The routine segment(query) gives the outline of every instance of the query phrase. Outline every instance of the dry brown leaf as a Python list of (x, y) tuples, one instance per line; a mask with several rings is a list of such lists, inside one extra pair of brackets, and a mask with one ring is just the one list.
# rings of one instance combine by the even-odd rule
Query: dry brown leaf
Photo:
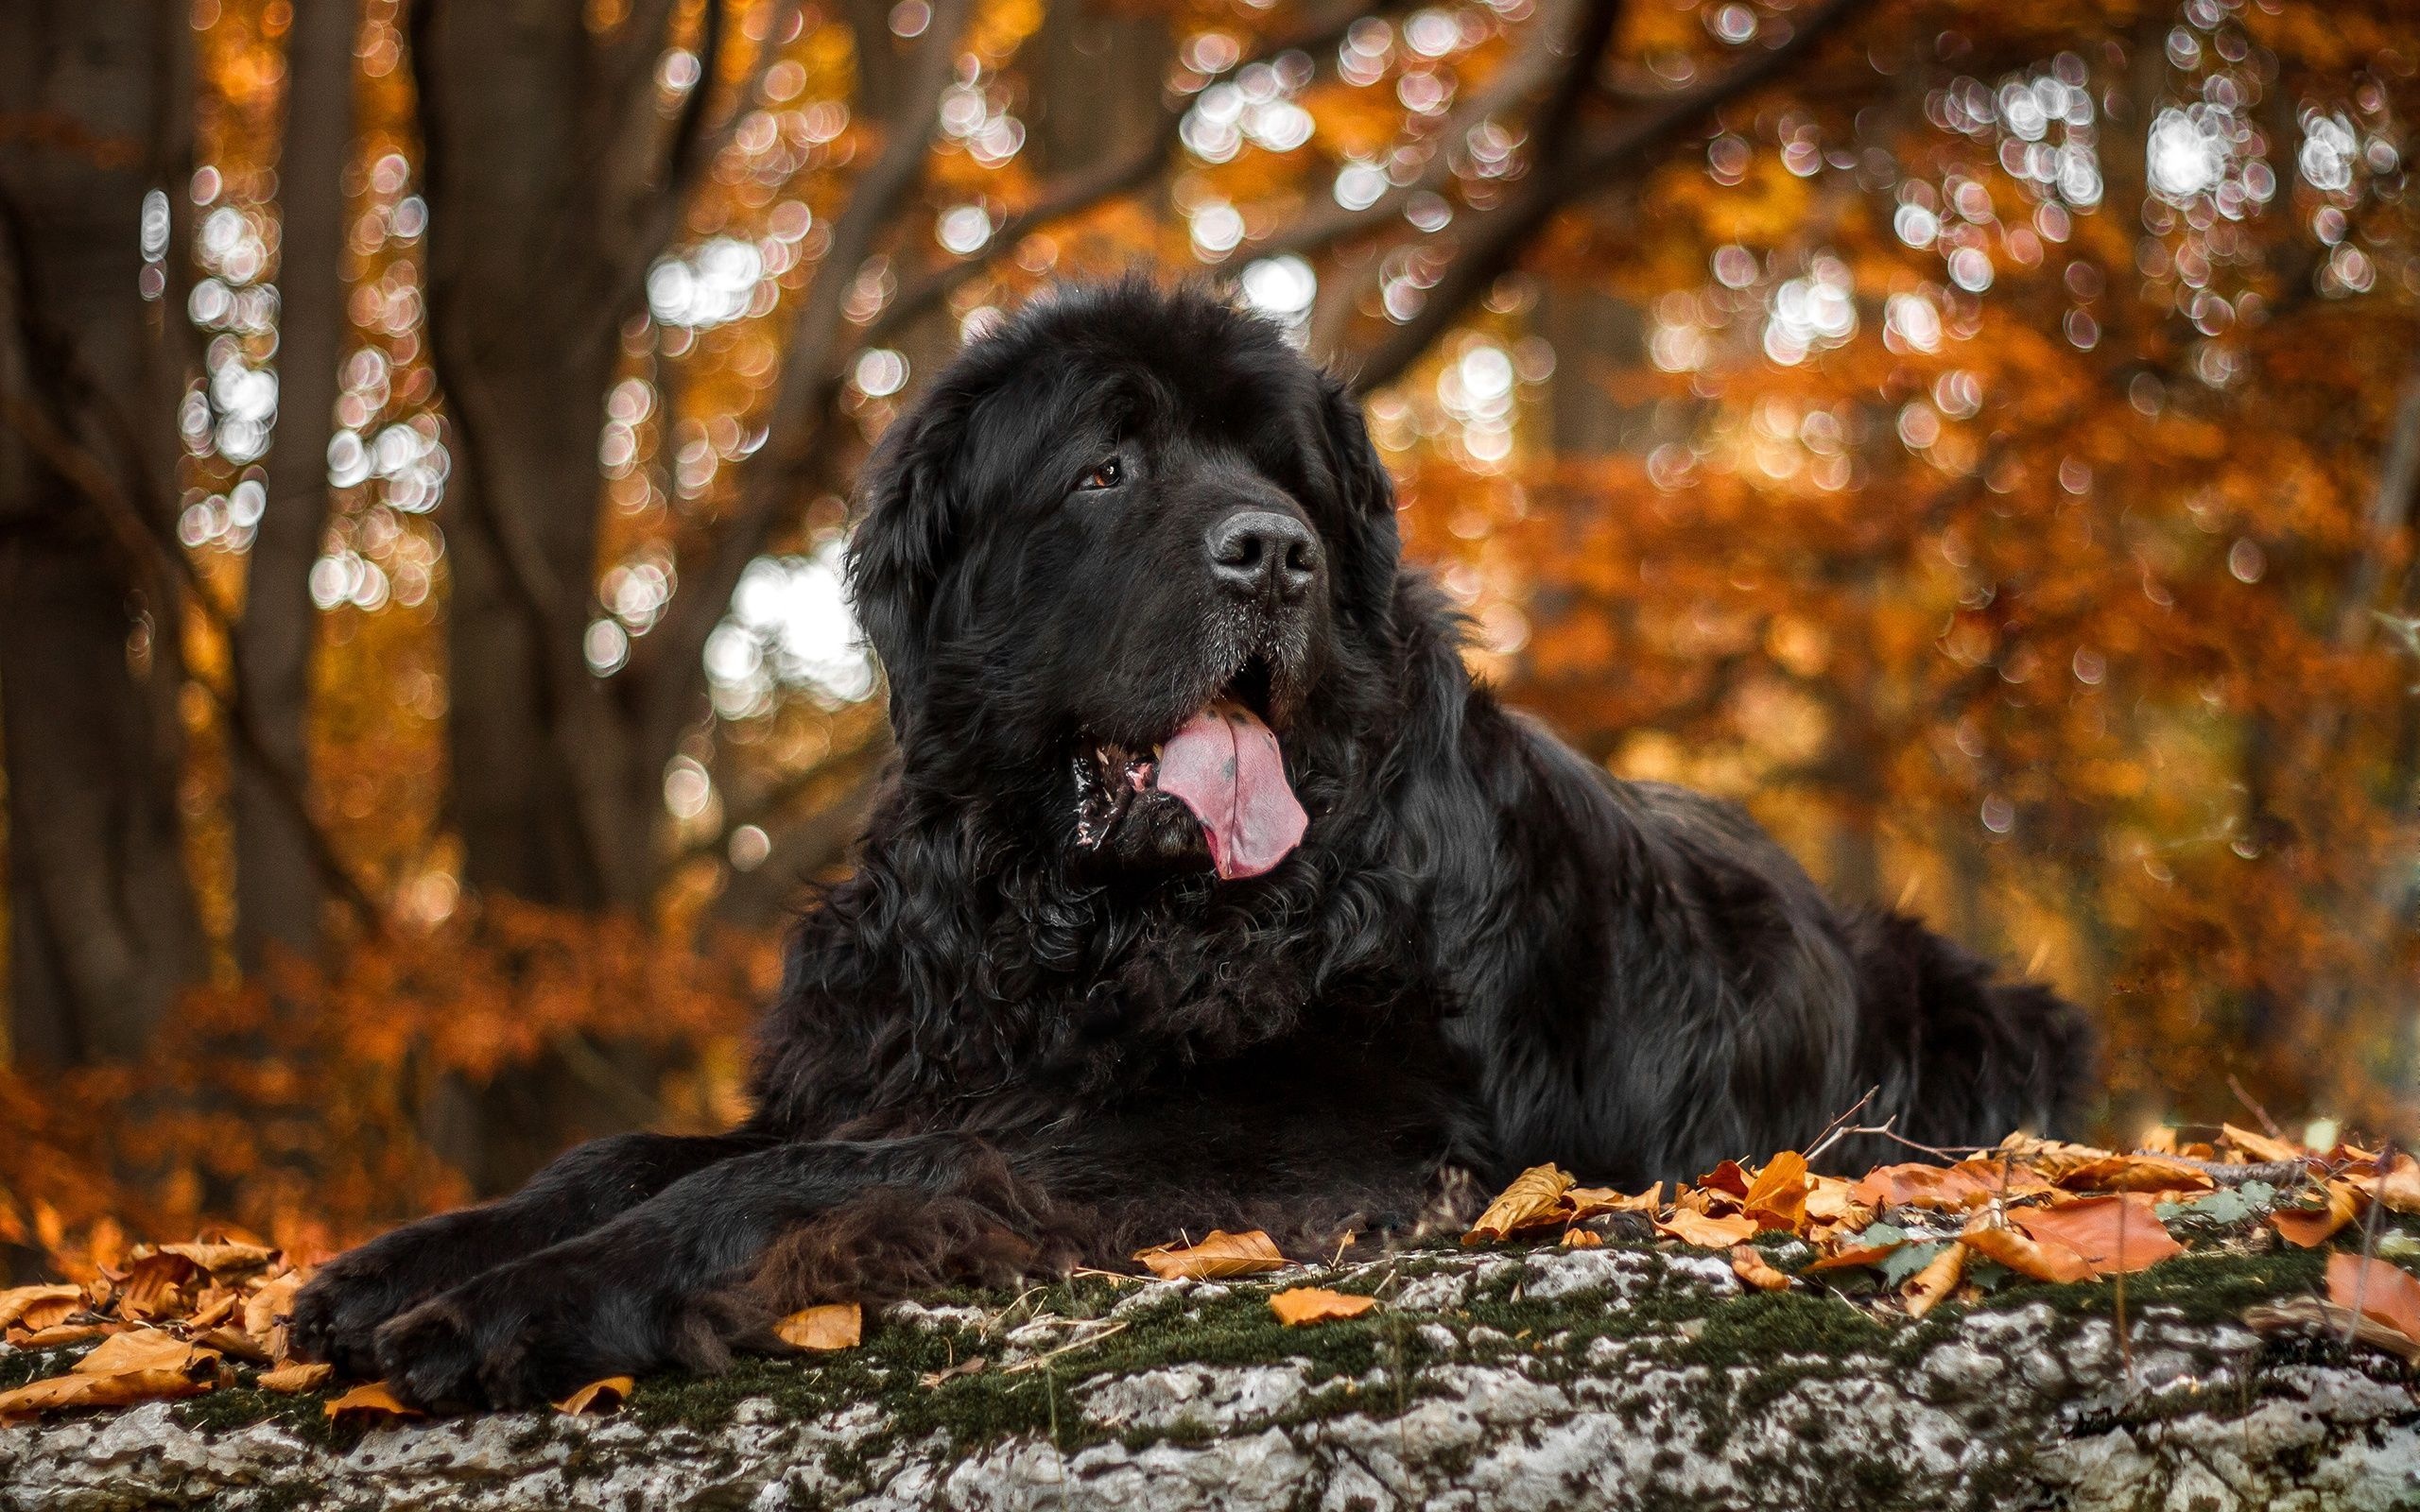
[(1807, 1166), (1804, 1157), (1793, 1150), (1775, 1155), (1757, 1174), (1743, 1198), (1742, 1213), (1762, 1228), (1796, 1233), (1805, 1227), (1809, 1188)]
[(1759, 1230), (1756, 1222), (1742, 1215), (1715, 1216), (1677, 1208), (1670, 1219), (1660, 1219), (1655, 1222), (1657, 1231), (1690, 1245), (1710, 1249), (1727, 1249), (1751, 1238)]
[[(51, 1326), (83, 1306), (83, 1294), (80, 1287), (68, 1283), (22, 1285), (0, 1292), (0, 1328), (21, 1325), (30, 1331)], [(48, 1321), (32, 1321), (28, 1315), (39, 1308)]]
[(1697, 1184), (1702, 1188), (1723, 1194), (1735, 1199), (1743, 1199), (1749, 1193), (1751, 1182), (1746, 1171), (1736, 1160), (1724, 1160), (1712, 1171), (1701, 1177)]
[(1803, 1268), (1807, 1272), (1812, 1273), (1876, 1264), (1909, 1243), (1904, 1240), (1882, 1245), (1848, 1246), (1814, 1262)]
[(2290, 1243), (2305, 1248), (2317, 1247), (2352, 1221), (2360, 1211), (2364, 1199), (2355, 1185), (2342, 1179), (2325, 1182), (2325, 1205), (2317, 1209), (2279, 1208), (2270, 1213), (2269, 1222)]
[(82, 1324), (56, 1325), (36, 1331), (9, 1330), (8, 1341), (17, 1348), (49, 1349), (124, 1332), (130, 1325), (111, 1322)]
[(2327, 1271), (2329, 1301), (2399, 1331), (2407, 1338), (2420, 1343), (2420, 1280), (2394, 1264), (2342, 1251), (2330, 1255)]
[(2174, 1125), (2162, 1125), (2148, 1130), (2137, 1143), (2139, 1152), (2161, 1155), (2175, 1155), (2179, 1153), (2179, 1133)]
[(139, 1319), (182, 1315), (189, 1310), (194, 1284), (207, 1274), (200, 1265), (183, 1256), (163, 1252), (152, 1252), (136, 1257), (117, 1283), (118, 1311), (123, 1316)]
[(277, 1251), (262, 1246), (234, 1242), (197, 1243), (158, 1246), (158, 1252), (181, 1257), (212, 1273), (239, 1274), (266, 1266), (275, 1256)]
[(1282, 1268), (1288, 1263), (1266, 1232), (1256, 1229), (1238, 1234), (1215, 1229), (1198, 1245), (1164, 1245), (1137, 1252), (1133, 1258), (1162, 1279), (1216, 1279), (1263, 1273)]
[(2378, 1176), (2374, 1160), (2366, 1170), (2358, 1166), (2346, 1171), (2341, 1178), (2364, 1195), (2383, 1202), (2389, 1211), (2400, 1213), (2420, 1212), (2420, 1162), (2408, 1154), (2400, 1153), (2382, 1180)]
[(1809, 1178), (1806, 1208), (1808, 1220), (1860, 1228), (1872, 1220), (1874, 1210), (1855, 1200), (1851, 1182), (1842, 1177), (1813, 1174)]
[[(274, 1278), (251, 1293), (244, 1302), (242, 1325), (246, 1332), (265, 1341), (270, 1341), (279, 1318), (290, 1313), (293, 1296), (306, 1279), (306, 1273), (296, 1271)], [(272, 1344), (271, 1353), (283, 1355)]]
[(2098, 1276), (2139, 1270), (2181, 1253), (2183, 1246), (2170, 1235), (2147, 1200), (2130, 1194), (2081, 1198), (2049, 1208), (2018, 1209), (2010, 1213), (2010, 1220), (2037, 1242), (2061, 1245), (2079, 1256)]
[(814, 1306), (787, 1315), (773, 1326), (775, 1334), (784, 1342), (796, 1349), (823, 1351), (850, 1349), (859, 1344), (862, 1336), (862, 1310), (859, 1304), (853, 1302)]
[(2036, 1240), (2014, 1228), (1985, 1225), (1979, 1222), (1970, 1224), (1960, 1238), (1974, 1252), (2031, 1279), (2063, 1283), (2079, 1282), (2094, 1279), (2094, 1268), (2079, 1254), (2060, 1242)]
[(2096, 1147), (2020, 1134), (2010, 1134), (1996, 1148), (1995, 1153), (2023, 1163), (2053, 1180), (2075, 1167), (2111, 1157), (2114, 1152)]
[(1734, 1273), (1747, 1285), (1760, 1290), (1780, 1291), (1789, 1289), (1791, 1278), (1775, 1268), (1753, 1246), (1745, 1244), (1733, 1246), (1730, 1257)]
[(260, 1373), (256, 1383), (261, 1389), (276, 1393), (298, 1394), (317, 1389), (332, 1378), (334, 1367), (329, 1364), (295, 1362)]
[(0, 1419), (29, 1416), (76, 1404), (91, 1392), (97, 1378), (69, 1374), (35, 1381), (0, 1394)]
[(1602, 1247), (1603, 1238), (1595, 1231), (1582, 1228), (1575, 1228), (1565, 1230), (1558, 1243), (1564, 1247)]
[(1376, 1306), (1375, 1298), (1310, 1287), (1297, 1287), (1279, 1292), (1269, 1298), (1270, 1307), (1281, 1322), (1289, 1328), (1358, 1316)]
[(1564, 1201), (1569, 1208), (1568, 1219), (1575, 1222), (1607, 1213), (1624, 1211), (1643, 1211), (1651, 1213), (1661, 1210), (1664, 1183), (1658, 1181), (1637, 1196), (1626, 1195), (1616, 1190), (1607, 1188), (1571, 1188), (1564, 1194)]
[(2226, 1143), (2255, 1161), (2263, 1162), (2297, 1161), (2306, 1159), (2308, 1152), (2294, 1143), (2238, 1127), (2230, 1124), (2222, 1124), (2221, 1127)]
[(261, 1341), (231, 1325), (195, 1332), (195, 1343), (252, 1364), (269, 1364), (273, 1358)]
[(236, 1312), (241, 1300), (235, 1292), (228, 1288), (213, 1284), (195, 1298), (193, 1314), (185, 1320), (188, 1327), (197, 1330), (208, 1330), (229, 1321)]
[(111, 1336), (72, 1366), (76, 1373), (103, 1376), (157, 1370), (196, 1371), (215, 1366), (219, 1354), (211, 1349), (201, 1348), (161, 1329), (138, 1329)]
[(1566, 1214), (1565, 1195), (1574, 1186), (1574, 1177), (1550, 1163), (1526, 1169), (1495, 1198), (1461, 1239), (1465, 1246), (1504, 1240), (1515, 1231), (1561, 1223)]
[(2048, 1181), (2028, 1166), (1994, 1160), (1967, 1160), (1946, 1167), (1918, 1162), (1879, 1167), (1859, 1177), (1851, 1189), (1854, 1199), (1877, 1210), (1897, 1205), (1954, 1211), (1978, 1206), (1994, 1198), (2037, 1194), (2051, 1190)]
[(2113, 1156), (2070, 1169), (2058, 1178), (2058, 1185), (2073, 1190), (2126, 1192), (2206, 1192), (2215, 1186), (2209, 1173), (2183, 1160), (2156, 1154)]
[(1963, 1276), (1967, 1248), (1962, 1243), (1952, 1242), (1902, 1286), (1901, 1294), (1910, 1316), (1922, 1317), (1956, 1289)]
[(385, 1426), (424, 1417), (423, 1413), (403, 1403), (380, 1382), (356, 1386), (326, 1403), (323, 1409), (324, 1416), (332, 1420), (359, 1422), (371, 1427)]
[(575, 1416), (591, 1412), (602, 1414), (616, 1411), (624, 1403), (634, 1387), (634, 1378), (626, 1375), (606, 1378), (582, 1386), (554, 1405), (559, 1413)]

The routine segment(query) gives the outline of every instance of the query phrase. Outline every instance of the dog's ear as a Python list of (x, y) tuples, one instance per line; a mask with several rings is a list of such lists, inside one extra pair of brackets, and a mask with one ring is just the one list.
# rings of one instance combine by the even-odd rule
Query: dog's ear
[(1349, 580), (1348, 604), (1359, 606), (1373, 621), (1383, 621), (1392, 603), (1401, 550), (1392, 482), (1370, 437), (1358, 404), (1342, 381), (1331, 373), (1321, 374), (1322, 431), (1329, 461), (1352, 530), (1346, 560), (1338, 565)]
[(849, 558), (850, 586), (856, 613), (883, 664), (890, 687), (890, 713), (895, 732), (905, 735), (909, 713), (922, 696), (930, 661), (931, 611), (957, 532), (956, 512), (948, 496), (949, 440), (959, 418), (949, 399), (934, 394), (894, 422), (861, 472)]

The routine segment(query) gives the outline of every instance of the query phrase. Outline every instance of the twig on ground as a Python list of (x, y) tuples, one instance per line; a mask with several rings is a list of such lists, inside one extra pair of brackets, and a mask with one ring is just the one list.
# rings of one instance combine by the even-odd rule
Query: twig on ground
[(1845, 1125), (1869, 1106), (1880, 1090), (1877, 1085), (1868, 1089), (1865, 1093), (1847, 1108), (1831, 1120), (1806, 1152), (1804, 1157), (1811, 1166), (1815, 1159), (1844, 1136), (1848, 1131)]

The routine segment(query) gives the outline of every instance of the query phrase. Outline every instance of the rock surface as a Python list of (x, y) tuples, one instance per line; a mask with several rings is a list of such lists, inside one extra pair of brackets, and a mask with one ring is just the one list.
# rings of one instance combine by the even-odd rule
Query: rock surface
[[(2420, 1388), (2400, 1360), (2316, 1336), (2256, 1335), (2237, 1320), (2250, 1302), (2308, 1289), (2315, 1256), (2188, 1257), (2131, 1279), (2122, 1309), (2111, 1286), (2022, 1287), (1918, 1321), (1815, 1291), (1747, 1294), (1714, 1257), (1611, 1247), (1470, 1256), (1422, 1253), (1330, 1273), (1224, 1282), (1074, 1283), (1013, 1301), (893, 1309), (856, 1351), (813, 1362), (752, 1362), (717, 1382), (647, 1382), (618, 1417), (497, 1416), (361, 1430), (329, 1428), (316, 1400), (242, 1392), (0, 1430), (0, 1507), (656, 1508), (1277, 1509), (1512, 1508), (2268, 1508), (2355, 1512), (2420, 1506)], [(1273, 1324), (1266, 1295), (1305, 1279), (1384, 1299), (1366, 1318), (1289, 1332)]]

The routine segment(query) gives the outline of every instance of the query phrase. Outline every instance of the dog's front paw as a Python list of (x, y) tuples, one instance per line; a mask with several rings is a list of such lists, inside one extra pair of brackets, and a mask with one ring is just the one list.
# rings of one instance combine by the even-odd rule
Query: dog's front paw
[(294, 1295), (288, 1318), (291, 1351), (302, 1358), (328, 1363), (345, 1377), (369, 1377), (378, 1374), (374, 1337), (379, 1327), (439, 1287), (399, 1257), (374, 1244), (349, 1252), (325, 1264)]
[(500, 1266), (393, 1319), (375, 1333), (376, 1370), (400, 1399), (424, 1410), (531, 1407), (557, 1400), (590, 1381), (677, 1366), (711, 1371), (728, 1362), (731, 1346), (758, 1344), (766, 1332), (763, 1317), (730, 1297), (684, 1294), (665, 1280), (631, 1275), (628, 1267), (588, 1261), (573, 1246)]

